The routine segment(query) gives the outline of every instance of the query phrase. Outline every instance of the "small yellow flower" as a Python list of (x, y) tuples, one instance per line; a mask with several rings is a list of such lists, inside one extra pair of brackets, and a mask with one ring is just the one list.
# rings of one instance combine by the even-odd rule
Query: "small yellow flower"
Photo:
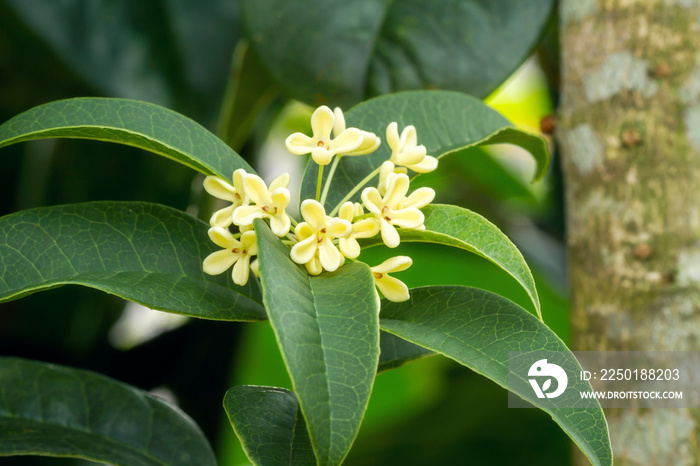
[[(362, 130), (360, 130), (363, 138), (362, 142), (359, 147), (354, 150), (347, 152), (339, 153), (339, 155), (346, 155), (351, 156), (368, 154), (375, 151), (381, 143), (381, 139), (373, 133)], [(342, 111), (338, 106), (334, 110), (334, 119), (333, 134), (337, 136), (345, 131), (346, 127), (344, 115)]]
[(239, 169), (233, 172), (233, 185), (215, 176), (207, 176), (203, 183), (204, 189), (211, 195), (217, 198), (231, 202), (232, 204), (215, 212), (210, 219), (210, 226), (218, 226), (225, 229), (231, 225), (233, 212), (237, 207), (247, 204), (248, 200), (244, 193), (242, 179), (246, 173), (244, 169)]
[[(310, 274), (316, 275), (322, 271), (317, 265), (328, 271), (334, 271), (343, 264), (344, 258), (333, 243), (333, 239), (345, 237), (351, 232), (352, 226), (347, 220), (328, 217), (323, 206), (318, 201), (307, 199), (301, 203), (300, 212), (305, 221), (298, 224), (294, 231), (299, 242), (292, 247), (290, 255), (293, 261), (299, 264), (308, 264), (314, 262), (306, 267)], [(316, 254), (318, 258), (318, 263), (316, 263)]]
[(352, 224), (352, 228), (350, 234), (346, 237), (339, 239), (339, 248), (342, 254), (349, 259), (353, 259), (358, 257), (361, 251), (357, 238), (369, 238), (375, 236), (380, 230), (378, 222), (375, 218), (369, 218), (360, 220), (354, 223), (352, 223), (354, 218), (363, 215), (364, 211), (360, 203), (345, 202), (341, 207), (338, 214), (340, 219), (346, 220)]
[(404, 166), (418, 173), (427, 173), (437, 169), (438, 160), (434, 157), (426, 155), (426, 149), (424, 145), (417, 145), (417, 133), (415, 127), (411, 125), (405, 127), (400, 136), (398, 133), (398, 126), (396, 122), (391, 122), (387, 128), (386, 136), (387, 138), (387, 143), (392, 150), (390, 161), (398, 165)]
[(224, 272), (233, 266), (232, 276), (234, 283), (242, 286), (246, 284), (249, 278), (250, 262), (251, 256), (257, 255), (257, 247), (255, 233), (254, 231), (247, 231), (241, 235), (240, 242), (226, 229), (216, 226), (209, 230), (208, 234), (212, 241), (223, 249), (215, 252), (206, 257), (203, 263), (203, 269), (205, 273), (212, 275), (217, 275)]
[(372, 273), (375, 280), (375, 285), (384, 296), (387, 299), (394, 302), (401, 302), (409, 299), (409, 292), (407, 287), (404, 283), (397, 279), (387, 274), (398, 272), (405, 270), (412, 265), (412, 259), (407, 256), (397, 256), (384, 261), (383, 263), (371, 268)]
[(247, 197), (255, 205), (245, 205), (237, 207), (233, 212), (232, 217), (233, 223), (239, 226), (250, 226), (255, 218), (270, 218), (270, 228), (276, 236), (283, 237), (289, 232), (291, 225), (290, 219), (285, 210), (290, 201), (290, 194), (287, 188), (290, 178), (289, 174), (285, 173), (272, 181), (268, 190), (263, 180), (258, 176), (251, 174), (243, 175), (243, 188)]
[(409, 177), (405, 174), (390, 173), (387, 177), (386, 182), (387, 187), (383, 197), (376, 188), (365, 188), (360, 196), (366, 208), (372, 213), (379, 223), (382, 239), (387, 246), (393, 248), (399, 246), (400, 238), (395, 226), (412, 229), (423, 229), (424, 215), (419, 209), (430, 203), (435, 196), (435, 192), (430, 188), (420, 188), (406, 198), (409, 186)]
[(315, 110), (311, 118), (312, 138), (301, 133), (294, 133), (287, 138), (285, 142), (286, 146), (290, 152), (299, 155), (311, 153), (313, 160), (320, 165), (328, 165), (335, 154), (346, 154), (359, 148), (363, 144), (364, 140), (361, 130), (354, 128), (350, 128), (335, 134), (335, 138), (331, 138), (331, 132), (334, 128), (335, 120), (334, 113), (326, 106), (321, 106)]
[(379, 192), (382, 196), (386, 193), (386, 188), (387, 186), (386, 181), (389, 174), (396, 173), (400, 173), (407, 174), (407, 169), (404, 167), (396, 167), (394, 163), (390, 161), (384, 161), (380, 168), (379, 182), (377, 188)]

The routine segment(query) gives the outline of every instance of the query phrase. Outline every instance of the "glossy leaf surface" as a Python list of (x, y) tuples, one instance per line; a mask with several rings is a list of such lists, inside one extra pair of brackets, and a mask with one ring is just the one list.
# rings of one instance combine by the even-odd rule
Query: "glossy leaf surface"
[(214, 320), (262, 320), (266, 318), (257, 281), (252, 279), (244, 288), (234, 285), (229, 272), (215, 277), (202, 272), (202, 260), (217, 248), (207, 237), (209, 225), (185, 213), (162, 205), (136, 202), (92, 202), (27, 210), (0, 218), (0, 301), (10, 301), (31, 293), (68, 284), (77, 284), (94, 288), (134, 301), (154, 309)]
[(224, 407), (231, 423), (248, 457), (253, 464), (269, 466), (296, 465), (316, 465), (316, 460), (297, 398), (292, 391), (280, 388), (256, 386), (235, 386), (228, 391), (224, 399)]
[(167, 157), (207, 175), (217, 175), (225, 179), (230, 179), (234, 170), (242, 168), (250, 173), (254, 173), (251, 167), (237, 154), (213, 134), (189, 118), (160, 106), (132, 100), (107, 98), (76, 98), (53, 102), (35, 107), (11, 119), (0, 126), (0, 147), (23, 141), (48, 138), (71, 138), (100, 140), (134, 146)]
[(574, 356), (557, 336), (542, 322), (522, 308), (506, 299), (487, 291), (462, 286), (435, 286), (411, 289), (411, 299), (402, 303), (382, 302), (381, 321), (382, 329), (451, 358), (485, 376), (550, 414), (553, 418), (595, 465), (612, 465), (612, 455), (606, 420), (597, 400), (581, 399), (578, 390), (590, 390), (590, 383), (569, 376), (569, 386), (573, 388), (556, 400), (564, 406), (570, 405), (576, 408), (557, 408), (538, 399), (527, 383), (509, 383), (509, 352), (547, 351), (562, 353), (570, 365), (580, 368)]
[(550, 14), (553, 4), (552, 0), (472, 0), (456, 2), (448, 0), (405, 0), (401, 1), (367, 0), (352, 1), (332, 0), (320, 4), (311, 0), (243, 0), (244, 28), (252, 45), (274, 78), (284, 86), (291, 97), (316, 105), (329, 102), (335, 105), (348, 106), (375, 95), (413, 89), (451, 89), (484, 97), (508, 77), (532, 51)]
[(145, 392), (95, 373), (44, 363), (14, 358), (0, 357), (0, 456), (35, 455), (74, 457), (122, 466), (216, 466), (216, 460), (208, 442), (196, 424), (180, 410)]
[(311, 440), (319, 464), (340, 464), (352, 445), (367, 406), (377, 366), (379, 354), (378, 302), (374, 291), (374, 281), (368, 266), (362, 263), (346, 264), (334, 272), (311, 277), (304, 268), (291, 261), (288, 250), (261, 220), (256, 220), (256, 226), (264, 303), (308, 427)]

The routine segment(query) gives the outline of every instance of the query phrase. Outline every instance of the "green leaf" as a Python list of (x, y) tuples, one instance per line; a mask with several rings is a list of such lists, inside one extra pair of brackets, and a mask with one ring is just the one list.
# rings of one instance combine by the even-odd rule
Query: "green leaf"
[(201, 0), (195, 3), (186, 1), (146, 2), (139, 0), (90, 0), (89, 7), (81, 1), (57, 2), (50, 0), (7, 0), (8, 5), (32, 33), (41, 38), (72, 71), (104, 95), (145, 100), (197, 116), (198, 121), (208, 121), (219, 107), (233, 49), (240, 36), (239, 7), (228, 0)]
[(330, 102), (334, 105), (349, 106), (371, 96), (412, 89), (451, 89), (485, 97), (509, 76), (533, 50), (552, 11), (553, 0), (476, 0), (456, 2), (448, 0), (405, 0), (397, 1), (375, 0), (328, 0), (320, 4), (311, 0), (243, 0), (244, 29), (253, 47), (271, 74), (287, 91), (291, 97), (314, 105)]
[(27, 455), (38, 455), (82, 458), (122, 466), (189, 466), (193, 465), (216, 466), (216, 461), (210, 445), (196, 424), (182, 412), (145, 392), (95, 373), (33, 361), (14, 358), (0, 357), (0, 456)]
[[(490, 261), (512, 276), (524, 288), (534, 305), (537, 314), (541, 319), (541, 312), (538, 294), (533, 276), (523, 256), (514, 244), (493, 224), (483, 217), (467, 209), (451, 205), (432, 204), (421, 209), (425, 216), (425, 230), (408, 230), (398, 229), (402, 242), (430, 242), (464, 249), (474, 253)], [(367, 247), (383, 244), (380, 236), (363, 241), (363, 246)]]
[(372, 275), (367, 265), (359, 262), (347, 264), (332, 272), (310, 277), (304, 268), (290, 261), (289, 251), (261, 220), (256, 220), (256, 228), (264, 303), (308, 427), (311, 440), (319, 465), (340, 464), (347, 454), (355, 438), (367, 405), (377, 367), (379, 352), (378, 304)]
[(253, 464), (262, 466), (287, 465), (316, 465), (316, 460), (297, 398), (292, 391), (280, 388), (256, 386), (237, 386), (228, 390), (224, 399), (224, 406), (230, 421), (248, 457)]
[[(419, 144), (425, 145), (428, 154), (437, 157), (442, 157), (468, 147), (505, 143), (517, 145), (529, 151), (537, 163), (535, 179), (540, 179), (546, 172), (549, 162), (549, 156), (546, 141), (539, 136), (518, 130), (505, 118), (479, 100), (464, 94), (446, 91), (410, 91), (375, 98), (358, 105), (346, 113), (347, 126), (373, 132), (382, 139), (382, 144), (377, 151), (369, 155), (343, 157), (338, 165), (325, 206), (329, 212), (362, 180), (390, 157), (391, 151), (385, 139), (386, 129), (390, 122), (398, 122), (399, 132), (407, 125), (415, 125)], [(314, 198), (319, 167), (311, 161), (308, 166), (302, 184), (301, 199)], [(376, 175), (367, 186), (375, 186), (378, 179)], [(357, 201), (360, 196), (360, 189), (351, 200)], [(324, 180), (329, 171), (325, 169)]]
[[(382, 329), (453, 359), (490, 379), (550, 414), (595, 465), (612, 465), (612, 455), (606, 420), (597, 400), (578, 400), (580, 408), (556, 408), (538, 399), (527, 383), (522, 384), (508, 383), (508, 369), (509, 351), (544, 351), (565, 353), (567, 362), (579, 368), (578, 362), (562, 341), (543, 323), (525, 310), (508, 300), (485, 290), (458, 286), (438, 286), (411, 289), (411, 299), (402, 303), (383, 301), (380, 322)], [(570, 377), (569, 383), (578, 397), (578, 389), (590, 391), (590, 383), (576, 379), (572, 382)]]
[(0, 218), (0, 302), (9, 301), (34, 292), (69, 284), (78, 284), (106, 291), (155, 309), (208, 319), (253, 321), (266, 319), (258, 282), (252, 279), (245, 287), (235, 286), (229, 273), (211, 277), (202, 271), (202, 259), (218, 248), (208, 239), (208, 224), (178, 210), (156, 204), (133, 202), (91, 202), (80, 204), (46, 207), (23, 211)]
[(416, 359), (429, 356), (434, 354), (432, 351), (407, 341), (392, 334), (381, 330), (380, 335), (380, 355), (378, 369), (377, 371), (380, 372), (396, 368)]
[(242, 168), (250, 173), (254, 173), (251, 167), (237, 154), (223, 142), (203, 127), (189, 118), (157, 105), (132, 100), (105, 98), (77, 98), (53, 102), (35, 107), (11, 119), (0, 126), (0, 147), (19, 142), (47, 138), (72, 138), (100, 140), (134, 146), (167, 157), (207, 175), (216, 175), (229, 180), (236, 169)]

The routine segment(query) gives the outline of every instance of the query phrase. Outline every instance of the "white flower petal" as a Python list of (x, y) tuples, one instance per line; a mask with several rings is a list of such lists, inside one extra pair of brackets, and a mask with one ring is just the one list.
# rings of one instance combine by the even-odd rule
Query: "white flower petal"
[(232, 253), (230, 250), (224, 249), (210, 254), (203, 260), (203, 271), (210, 275), (217, 275), (222, 273), (229, 269), (238, 259), (241, 255)]

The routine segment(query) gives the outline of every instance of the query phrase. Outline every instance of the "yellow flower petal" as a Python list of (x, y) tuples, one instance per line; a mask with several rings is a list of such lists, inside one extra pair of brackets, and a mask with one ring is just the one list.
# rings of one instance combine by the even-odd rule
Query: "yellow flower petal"
[(213, 242), (218, 246), (225, 249), (230, 249), (241, 246), (238, 240), (234, 238), (232, 234), (227, 229), (220, 227), (215, 226), (208, 230), (208, 235), (212, 242)]
[(409, 187), (410, 181), (407, 175), (403, 174), (390, 174), (387, 178), (387, 190), (383, 200), (383, 204), (393, 209), (404, 199)]
[(204, 181), (203, 184), (204, 189), (211, 195), (217, 198), (228, 201), (236, 202), (236, 196), (235, 198), (236, 188), (220, 178), (213, 176), (207, 176)]
[(238, 259), (240, 256), (231, 252), (231, 250), (223, 249), (210, 254), (203, 260), (203, 271), (210, 275), (217, 275), (222, 273), (229, 269)]
[(312, 199), (306, 199), (301, 203), (300, 212), (302, 216), (312, 229), (316, 231), (326, 226), (326, 215), (324, 207), (319, 202)]
[(260, 260), (256, 259), (250, 264), (250, 269), (254, 274), (257, 278), (258, 277), (260, 276), (259, 265), (259, 261)]
[(269, 191), (272, 192), (279, 188), (288, 188), (290, 180), (290, 173), (283, 173), (276, 178), (270, 183), (269, 187)]
[(246, 284), (248, 280), (249, 276), (249, 267), (250, 255), (244, 255), (235, 264), (232, 271), (232, 276), (234, 283), (242, 286)]
[(361, 194), (361, 198), (365, 207), (373, 214), (381, 216), (381, 212), (382, 198), (379, 192), (376, 188), (369, 187), (364, 189)]
[(232, 205), (214, 212), (210, 220), (210, 226), (217, 226), (222, 228), (226, 228), (230, 226), (232, 222), (232, 215), (235, 209), (236, 205)]
[(303, 155), (311, 152), (316, 146), (314, 139), (301, 133), (297, 132), (287, 137), (285, 141), (285, 145), (290, 152), (297, 155)]
[(334, 114), (334, 119), (333, 134), (337, 136), (338, 135), (343, 132), (346, 128), (344, 115), (342, 111), (339, 107), (335, 107), (333, 112)]
[(386, 137), (387, 143), (392, 150), (392, 152), (399, 150), (401, 142), (400, 137), (398, 131), (398, 124), (395, 122), (391, 122), (387, 127), (386, 133)]
[(289, 233), (291, 226), (291, 222), (289, 216), (282, 212), (282, 213), (270, 217), (270, 227), (272, 231), (276, 236), (281, 237), (285, 236)]
[(318, 245), (315, 236), (310, 236), (304, 240), (297, 243), (292, 247), (290, 252), (290, 256), (293, 261), (298, 264), (305, 264), (311, 260), (318, 249)]
[(417, 208), (419, 209), (427, 205), (432, 202), (435, 197), (435, 191), (431, 188), (423, 187), (416, 190), (403, 201), (402, 204), (405, 208)]
[(375, 279), (375, 284), (387, 300), (395, 302), (400, 302), (408, 300), (410, 297), (408, 288), (404, 283), (397, 279), (388, 275), (384, 275), (382, 279)]
[(351, 233), (352, 229), (352, 224), (348, 221), (343, 219), (337, 218), (328, 218), (326, 224), (326, 234), (334, 238), (342, 238), (347, 236)]
[(319, 106), (313, 113), (311, 117), (311, 124), (313, 135), (313, 139), (317, 141), (322, 140), (324, 144), (328, 142), (332, 130), (334, 125), (334, 120), (335, 118), (333, 112), (326, 106)]
[(311, 152), (313, 161), (319, 165), (328, 165), (332, 159), (334, 153), (323, 147), (315, 147)]
[(338, 213), (338, 217), (344, 220), (351, 222), (355, 216), (355, 205), (349, 201), (342, 204), (340, 208)]
[(338, 246), (342, 255), (349, 259), (355, 259), (360, 255), (361, 249), (360, 245), (354, 237), (340, 238)]
[(335, 245), (326, 237), (318, 246), (319, 257), (322, 267), (329, 272), (335, 271), (343, 262), (343, 257), (340, 253)]
[(361, 130), (354, 128), (348, 128), (330, 142), (330, 151), (334, 154), (345, 154), (358, 148), (363, 142), (363, 136)]
[(404, 228), (417, 228), (424, 223), (424, 214), (416, 208), (408, 208), (389, 212), (389, 215), (391, 219), (391, 224)]
[(262, 179), (256, 175), (248, 174), (243, 177), (243, 184), (245, 193), (252, 202), (259, 205), (268, 205), (272, 203), (267, 187)]
[(379, 221), (380, 225), (381, 235), (383, 241), (388, 247), (393, 248), (397, 247), (400, 243), (400, 237), (394, 226), (389, 223), (385, 219), (381, 218)]
[(320, 274), (323, 270), (317, 253), (313, 258), (304, 265), (308, 273), (315, 276)]
[(412, 259), (407, 256), (396, 256), (386, 260), (380, 264), (371, 268), (373, 272), (376, 272), (384, 274), (393, 273), (403, 271), (409, 268), (412, 264)]
[(411, 165), (407, 165), (407, 167), (417, 173), (428, 173), (433, 171), (437, 168), (438, 164), (438, 159), (434, 157), (426, 155), (422, 160), (422, 161), (416, 164)]
[(233, 223), (240, 226), (244, 226), (251, 225), (254, 219), (261, 218), (263, 214), (260, 208), (256, 206), (240, 206), (233, 211), (232, 218)]
[(379, 233), (380, 229), (379, 225), (376, 219), (372, 218), (368, 218), (359, 221), (353, 224), (352, 229), (352, 236), (356, 238), (370, 238), (374, 236)]

